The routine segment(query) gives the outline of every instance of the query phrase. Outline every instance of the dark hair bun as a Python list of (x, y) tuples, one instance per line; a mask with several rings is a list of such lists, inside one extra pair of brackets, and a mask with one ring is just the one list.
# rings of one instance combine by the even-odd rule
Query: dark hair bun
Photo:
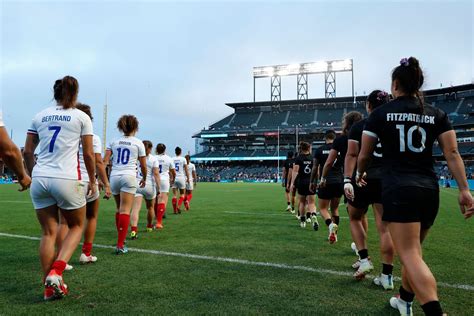
[(420, 68), (419, 60), (414, 57), (410, 57), (408, 60), (409, 66), (413, 67), (414, 68)]

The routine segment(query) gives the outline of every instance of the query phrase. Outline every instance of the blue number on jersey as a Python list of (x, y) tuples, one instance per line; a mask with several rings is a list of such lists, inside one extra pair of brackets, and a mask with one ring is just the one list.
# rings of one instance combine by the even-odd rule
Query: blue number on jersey
[(124, 165), (128, 164), (130, 157), (130, 150), (127, 148), (117, 148), (117, 159), (116, 163), (119, 164), (121, 164), (120, 163)]
[(176, 172), (179, 172), (179, 163), (175, 163), (175, 168)]
[(159, 168), (159, 172), (161, 175), (162, 171), (162, 166), (160, 163)]
[(49, 125), (48, 130), (54, 130), (54, 133), (51, 139), (49, 146), (49, 151), (51, 154), (54, 150), (54, 146), (58, 135), (61, 129), (61, 127), (59, 126), (50, 126)]

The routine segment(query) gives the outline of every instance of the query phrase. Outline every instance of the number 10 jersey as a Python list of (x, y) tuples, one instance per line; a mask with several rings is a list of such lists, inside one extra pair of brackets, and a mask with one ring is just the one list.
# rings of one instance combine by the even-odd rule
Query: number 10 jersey
[(145, 148), (141, 140), (133, 136), (122, 136), (121, 138), (117, 139), (110, 143), (107, 149), (112, 151), (112, 170), (110, 176), (130, 175), (134, 177), (136, 176), (138, 159), (140, 157), (145, 157), (146, 155)]

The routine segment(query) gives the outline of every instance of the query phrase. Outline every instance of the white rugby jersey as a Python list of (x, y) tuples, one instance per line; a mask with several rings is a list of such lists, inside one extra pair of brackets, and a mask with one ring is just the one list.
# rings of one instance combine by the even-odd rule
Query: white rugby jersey
[(193, 170), (195, 173), (196, 169), (194, 164), (190, 162), (187, 166), (188, 166), (188, 170), (190, 181), (191, 182), (193, 182), (195, 180), (193, 176)]
[(176, 171), (176, 177), (185, 177), (184, 166), (187, 165), (187, 162), (185, 158), (181, 156), (175, 156), (173, 159), (174, 168)]
[(32, 173), (32, 177), (43, 177), (78, 180), (82, 179), (81, 169), (78, 152), (81, 136), (88, 135), (93, 135), (93, 131), (91, 119), (83, 112), (75, 108), (64, 109), (62, 105), (58, 105), (46, 108), (35, 116), (27, 133), (38, 135), (39, 139), (38, 152), (37, 160)]
[[(79, 159), (82, 178), (83, 181), (90, 181), (87, 171), (84, 160), (82, 142), (80, 143), (79, 152)], [(101, 154), (102, 152), (102, 144), (100, 139), (99, 136), (98, 136), (94, 134), (93, 137), (93, 153), (96, 154)]]
[(138, 158), (146, 156), (145, 148), (141, 140), (133, 136), (122, 136), (121, 138), (117, 139), (110, 143), (107, 149), (112, 151), (112, 170), (110, 176), (114, 176), (127, 175), (136, 176), (138, 162)]
[(160, 180), (163, 181), (169, 181), (169, 170), (174, 169), (175, 169), (175, 167), (173, 163), (173, 160), (168, 155), (164, 154), (160, 154), (154, 157), (158, 158), (157, 159), (159, 164)]
[[(146, 157), (147, 169), (146, 185), (149, 186), (147, 185), (155, 186), (156, 184), (155, 180), (153, 176), (153, 168), (159, 168), (159, 164), (158, 160), (154, 155), (150, 154)], [(140, 165), (140, 163), (138, 163), (137, 179), (139, 182), (142, 178), (142, 175)]]

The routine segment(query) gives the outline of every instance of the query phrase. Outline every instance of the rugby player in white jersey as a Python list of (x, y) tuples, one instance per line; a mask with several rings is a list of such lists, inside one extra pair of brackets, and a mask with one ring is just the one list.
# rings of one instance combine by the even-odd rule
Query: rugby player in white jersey
[(110, 143), (107, 149), (105, 157), (105, 164), (108, 165), (112, 162), (110, 177), (111, 189), (113, 195), (116, 203), (116, 225), (118, 234), (117, 245), (115, 253), (118, 255), (127, 253), (128, 249), (125, 246), (125, 240), (130, 220), (130, 214), (135, 194), (137, 190), (136, 170), (138, 161), (140, 164), (140, 170), (143, 175), (138, 187), (144, 188), (146, 183), (147, 173), (146, 152), (142, 141), (134, 136), (138, 130), (139, 123), (136, 117), (132, 115), (123, 115), (118, 121), (117, 126), (118, 130), (122, 132), (123, 136)]
[[(86, 209), (86, 218), (87, 222), (84, 231), (84, 237), (81, 256), (80, 256), (79, 260), (81, 264), (92, 263), (97, 261), (97, 257), (91, 254), (97, 226), (99, 207), (99, 190), (94, 196), (85, 198), (87, 202)], [(108, 199), (112, 196), (110, 186), (102, 157), (102, 143), (99, 136), (93, 134), (93, 149), (95, 157), (96, 171), (98, 177), (105, 192), (104, 199)], [(84, 182), (96, 181), (95, 178), (91, 180), (85, 170), (86, 170), (84, 160), (82, 142), (79, 149), (79, 159), (81, 168), (82, 176)], [(92, 121), (93, 119), (90, 106), (78, 103), (76, 107), (88, 115)]]
[[(189, 184), (190, 179), (189, 177), (189, 173), (187, 165), (185, 158), (181, 156), (182, 151), (180, 147), (176, 147), (175, 152), (176, 156), (173, 158), (173, 162), (175, 169), (176, 173), (176, 177), (173, 186), (173, 195), (172, 202), (174, 214), (180, 214), (181, 212), (180, 208), (184, 200), (184, 196), (185, 192), (186, 184)], [(177, 199), (177, 194), (179, 190), (179, 199)]]
[[(44, 275), (44, 299), (48, 300), (64, 297), (69, 291), (63, 280), (62, 275), (66, 265), (79, 243), (82, 235), (86, 209), (86, 189), (90, 196), (95, 196), (97, 189), (95, 183), (89, 183), (87, 188), (82, 180), (81, 169), (78, 158), (79, 143), (82, 141), (85, 166), (89, 177), (94, 179), (95, 173), (95, 159), (93, 151), (93, 132), (91, 120), (85, 113), (75, 108), (79, 87), (77, 80), (69, 75), (56, 81), (54, 85), (54, 95), (57, 105), (46, 108), (35, 116), (29, 129), (25, 144), (24, 155), (26, 166), (33, 179), (30, 193), (37, 217), (42, 229), (42, 238), (40, 244), (40, 259)], [(59, 219), (58, 208), (66, 220), (69, 230), (60, 249), (56, 254), (55, 243)], [(34, 152), (39, 147), (36, 162)]]
[(192, 199), (193, 195), (193, 191), (194, 189), (197, 185), (197, 177), (196, 168), (194, 164), (190, 161), (190, 155), (186, 155), (185, 158), (187, 163), (189, 176), (191, 177), (187, 183), (186, 186), (186, 190), (184, 202), (185, 208), (188, 211), (190, 208), (190, 203)]
[[(143, 197), (145, 200), (147, 211), (147, 231), (152, 230), (153, 226), (152, 224), (153, 220), (154, 208), (155, 200), (157, 193), (159, 194), (160, 183), (159, 164), (155, 156), (151, 154), (153, 147), (152, 141), (145, 140), (143, 143), (145, 147), (146, 155), (147, 170), (146, 183), (144, 188), (138, 188), (133, 203), (131, 217), (131, 233), (130, 235), (131, 239), (138, 239), (138, 227), (139, 213), (141, 208)], [(138, 169), (137, 176), (137, 181), (141, 181), (143, 177), (140, 171)]]
[(168, 202), (168, 198), (170, 186), (170, 183), (173, 183), (176, 176), (175, 166), (174, 168), (173, 160), (165, 153), (166, 149), (166, 145), (159, 143), (156, 147), (156, 157), (158, 161), (159, 165), (160, 179), (160, 193), (157, 197), (157, 203), (155, 203), (155, 214), (157, 222), (155, 228), (158, 229), (162, 229), (163, 227), (162, 221), (166, 210), (166, 206)]

